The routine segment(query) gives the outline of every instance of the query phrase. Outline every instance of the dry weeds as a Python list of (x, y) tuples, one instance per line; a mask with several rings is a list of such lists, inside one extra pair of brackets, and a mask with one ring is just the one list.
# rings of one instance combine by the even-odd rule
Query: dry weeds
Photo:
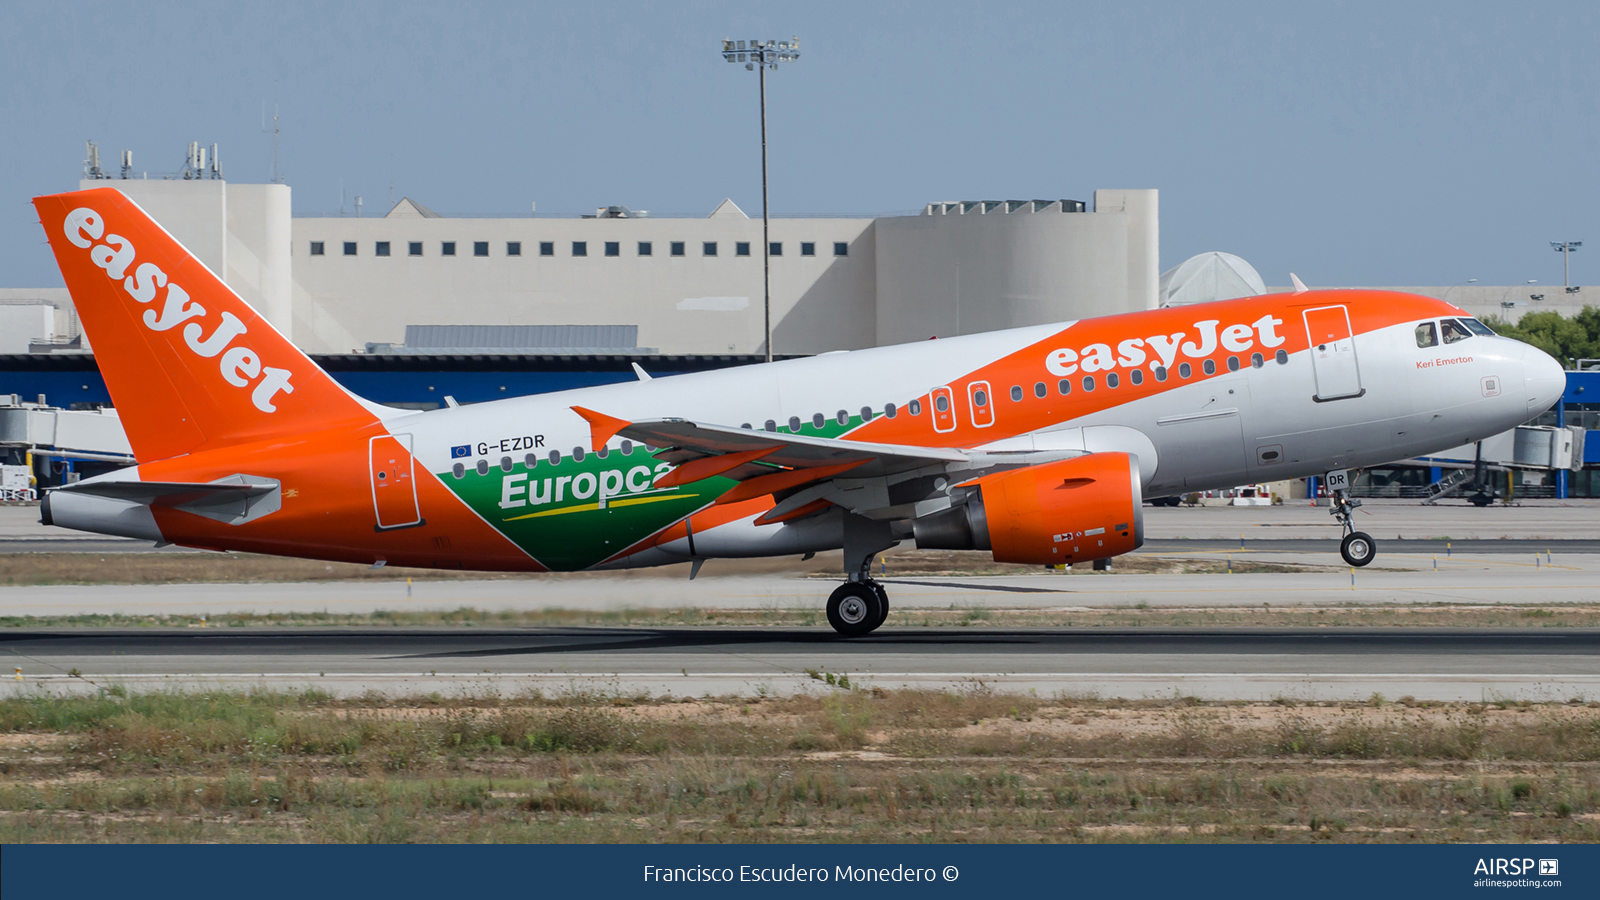
[(1374, 699), (1368, 704), (1208, 704), (1190, 700), (1115, 702), (998, 694), (979, 686), (960, 692), (834, 690), (817, 697), (669, 700), (601, 694), (337, 700), (319, 694), (227, 693), (0, 700), (0, 838), (4, 841), (1240, 841), (1600, 841), (1600, 705), (1434, 704)]

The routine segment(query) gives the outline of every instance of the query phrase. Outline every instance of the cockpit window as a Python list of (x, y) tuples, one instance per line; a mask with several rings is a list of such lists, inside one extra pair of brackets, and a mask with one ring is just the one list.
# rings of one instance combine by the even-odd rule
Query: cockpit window
[(1469, 338), (1473, 335), (1464, 324), (1454, 319), (1442, 319), (1441, 326), (1444, 343), (1449, 344), (1458, 342)]
[(1473, 334), (1486, 336), (1495, 334), (1495, 332), (1480, 321), (1472, 318), (1466, 318), (1461, 320)]
[(1424, 322), (1415, 329), (1416, 343), (1419, 348), (1438, 346), (1438, 336), (1435, 322)]

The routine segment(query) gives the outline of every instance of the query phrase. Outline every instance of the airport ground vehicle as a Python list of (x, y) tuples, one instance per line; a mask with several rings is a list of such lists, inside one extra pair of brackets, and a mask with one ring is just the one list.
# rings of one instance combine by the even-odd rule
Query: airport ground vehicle
[[(1300, 476), (1424, 454), (1499, 432), (1536, 416), (1559, 398), (1565, 378), (1558, 363), (1533, 347), (1502, 338), (1441, 300), (1393, 292), (1306, 290), (772, 363), (576, 390), (424, 412), (382, 407), (343, 390), (125, 196), (110, 188), (36, 198), (35, 203), (140, 465), (52, 491), (42, 506), (47, 524), (190, 546), (380, 564), (487, 570), (569, 570), (644, 566), (844, 549), (846, 580), (827, 603), (830, 622), (843, 635), (865, 635), (885, 621), (889, 598), (868, 572), (874, 554), (909, 539), (921, 547), (987, 549), (997, 560), (1050, 566), (1108, 559), (1142, 543), (1142, 498)], [(1376, 545), (1356, 532), (1344, 542), (1346, 559), (1365, 565)]]

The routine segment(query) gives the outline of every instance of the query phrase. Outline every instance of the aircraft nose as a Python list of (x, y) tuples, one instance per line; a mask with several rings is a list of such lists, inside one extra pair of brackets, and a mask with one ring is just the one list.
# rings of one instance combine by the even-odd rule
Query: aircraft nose
[(1565, 370), (1557, 360), (1531, 345), (1525, 345), (1523, 356), (1523, 368), (1528, 414), (1533, 415), (1540, 414), (1552, 407), (1563, 396), (1566, 384)]

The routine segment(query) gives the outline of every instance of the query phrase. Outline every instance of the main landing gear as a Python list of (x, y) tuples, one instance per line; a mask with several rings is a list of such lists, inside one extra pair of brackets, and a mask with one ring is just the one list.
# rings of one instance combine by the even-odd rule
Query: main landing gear
[(1342, 527), (1344, 534), (1340, 547), (1340, 554), (1349, 565), (1357, 567), (1365, 567), (1374, 559), (1376, 554), (1376, 544), (1371, 536), (1363, 532), (1355, 531), (1352, 522), (1353, 510), (1361, 505), (1361, 500), (1347, 498), (1345, 490), (1336, 490), (1333, 494), (1330, 512), (1338, 521)]
[(883, 624), (889, 612), (889, 600), (882, 585), (870, 577), (872, 560), (875, 554), (896, 545), (897, 541), (888, 522), (872, 520), (853, 514), (846, 514), (844, 522), (844, 566), (849, 579), (833, 591), (826, 606), (828, 622), (843, 637), (859, 637), (871, 633)]
[(870, 579), (860, 581), (848, 581), (834, 590), (827, 603), (827, 615), (830, 625), (840, 634), (849, 637), (863, 636), (877, 629), (886, 619), (889, 609), (889, 601), (882, 585)]

